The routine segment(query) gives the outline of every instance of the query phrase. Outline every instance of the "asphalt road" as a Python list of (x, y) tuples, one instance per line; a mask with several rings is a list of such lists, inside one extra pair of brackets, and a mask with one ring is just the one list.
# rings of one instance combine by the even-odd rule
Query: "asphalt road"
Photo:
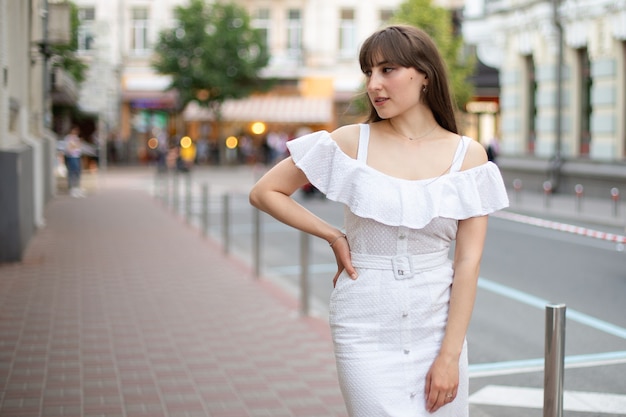
[[(490, 220), (476, 305), (468, 336), (470, 357), (472, 417), (493, 416), (527, 417), (542, 416), (544, 373), (546, 306), (563, 302), (567, 310), (565, 351), (564, 408), (567, 415), (577, 417), (606, 416), (626, 416), (626, 308), (624, 304), (626, 293), (626, 254), (623, 247), (611, 241), (573, 234), (493, 216)], [(301, 254), (302, 234), (261, 213), (260, 217), (260, 232), (261, 275), (278, 283), (297, 297), (301, 297)], [(328, 299), (332, 290), (331, 280), (335, 270), (334, 260), (326, 242), (310, 237), (308, 283), (310, 314), (326, 316)], [(229, 252), (253, 265), (254, 212), (248, 203), (246, 193), (234, 191), (228, 199)], [(338, 226), (342, 224), (343, 208), (338, 204), (318, 198), (299, 197), (303, 204), (321, 217)], [(213, 195), (209, 200), (209, 233), (218, 240), (223, 239), (225, 199)], [(201, 198), (196, 191), (192, 198), (191, 223), (200, 228)]]

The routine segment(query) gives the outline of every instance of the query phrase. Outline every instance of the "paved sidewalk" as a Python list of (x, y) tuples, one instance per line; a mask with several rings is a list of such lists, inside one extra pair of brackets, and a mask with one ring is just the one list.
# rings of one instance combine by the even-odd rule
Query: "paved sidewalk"
[(220, 246), (187, 225), (147, 193), (134, 189), (132, 179), (104, 174), (85, 199), (75, 199), (62, 194), (48, 204), (45, 214), (47, 225), (31, 240), (23, 263), (0, 265), (0, 417), (36, 416), (179, 417), (207, 416), (211, 417), (282, 416), (338, 417), (347, 415), (338, 387), (328, 323), (315, 318), (300, 318), (296, 302), (267, 280), (255, 280), (250, 269), (235, 259), (224, 257)]

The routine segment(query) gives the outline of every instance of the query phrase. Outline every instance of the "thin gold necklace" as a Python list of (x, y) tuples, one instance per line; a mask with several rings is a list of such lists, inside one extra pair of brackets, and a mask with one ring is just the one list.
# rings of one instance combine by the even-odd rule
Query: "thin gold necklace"
[(401, 136), (405, 137), (412, 141), (415, 140), (420, 139), (427, 136), (435, 130), (438, 125), (437, 123), (430, 129), (425, 133), (419, 136), (415, 137), (413, 137), (407, 136), (399, 132), (398, 131), (393, 125), (393, 124), (389, 118), (389, 123), (392, 128), (395, 132)]

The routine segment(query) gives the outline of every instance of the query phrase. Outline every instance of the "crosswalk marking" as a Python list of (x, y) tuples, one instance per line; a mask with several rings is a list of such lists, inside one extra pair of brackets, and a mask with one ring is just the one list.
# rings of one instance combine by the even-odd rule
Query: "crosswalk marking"
[[(539, 409), (543, 408), (543, 390), (538, 388), (516, 387), (492, 385), (488, 385), (478, 391), (470, 396), (469, 400), (471, 404), (476, 404)], [(563, 398), (563, 411), (587, 412), (626, 415), (626, 395), (573, 391), (564, 391)]]

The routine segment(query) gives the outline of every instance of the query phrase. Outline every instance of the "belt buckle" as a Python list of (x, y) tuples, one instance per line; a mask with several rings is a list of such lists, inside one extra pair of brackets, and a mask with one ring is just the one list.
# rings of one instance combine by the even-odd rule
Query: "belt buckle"
[(394, 277), (397, 280), (402, 280), (412, 278), (413, 273), (410, 256), (406, 255), (398, 255), (391, 258)]

